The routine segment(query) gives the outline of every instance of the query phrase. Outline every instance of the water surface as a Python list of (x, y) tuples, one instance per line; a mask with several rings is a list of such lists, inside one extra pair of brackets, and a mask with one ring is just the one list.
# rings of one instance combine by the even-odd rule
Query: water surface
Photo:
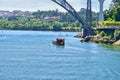
[[(92, 43), (80, 43), (80, 39), (74, 38), (73, 36), (79, 32), (49, 32), (45, 31), (46, 32), (40, 31), (0, 31), (0, 80), (120, 80), (120, 48), (109, 45), (98, 44)], [(64, 46), (58, 46), (51, 44), (52, 40), (53, 40), (57, 37), (59, 37), (60, 33), (61, 33), (62, 37), (64, 37), (66, 41), (66, 45)]]

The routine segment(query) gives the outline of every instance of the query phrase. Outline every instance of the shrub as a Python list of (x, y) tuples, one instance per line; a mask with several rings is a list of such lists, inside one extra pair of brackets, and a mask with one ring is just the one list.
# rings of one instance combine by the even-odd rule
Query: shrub
[(120, 38), (120, 30), (115, 30), (114, 34), (114, 38), (115, 40), (119, 40)]

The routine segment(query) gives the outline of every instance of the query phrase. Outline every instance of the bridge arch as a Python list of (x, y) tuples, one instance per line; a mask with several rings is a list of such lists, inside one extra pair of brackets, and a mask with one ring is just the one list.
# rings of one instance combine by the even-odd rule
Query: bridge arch
[[(62, 7), (66, 10), (71, 14), (74, 16), (72, 17), (75, 17), (83, 26), (83, 37), (89, 36), (90, 35), (94, 35), (94, 32), (90, 26), (87, 26), (86, 22), (82, 19), (73, 7), (65, 0), (51, 0), (56, 3)], [(90, 1), (92, 0), (87, 0)], [(90, 4), (90, 6), (91, 6), (91, 5)]]

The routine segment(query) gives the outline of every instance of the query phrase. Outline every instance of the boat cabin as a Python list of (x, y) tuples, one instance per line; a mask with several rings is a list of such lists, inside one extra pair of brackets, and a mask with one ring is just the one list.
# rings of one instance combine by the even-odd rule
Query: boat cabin
[(60, 45), (64, 45), (65, 43), (65, 39), (63, 38), (56, 38), (56, 40), (52, 41), (53, 44)]

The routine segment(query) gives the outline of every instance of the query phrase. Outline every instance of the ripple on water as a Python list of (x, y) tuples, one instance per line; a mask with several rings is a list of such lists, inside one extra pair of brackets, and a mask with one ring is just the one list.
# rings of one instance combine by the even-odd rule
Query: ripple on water
[[(102, 46), (98, 46), (98, 44), (90, 43), (80, 43), (80, 39), (73, 38), (73, 32), (66, 33), (71, 35), (67, 36), (63, 36), (66, 40), (66, 45), (64, 46), (56, 46), (51, 44), (51, 41), (56, 38), (55, 34), (59, 34), (59, 32), (52, 32), (46, 33), (48, 32), (43, 32), (37, 31), (39, 32), (29, 31), (28, 32), (22, 31), (6, 31), (6, 38), (0, 40), (0, 80), (119, 80), (120, 73), (120, 69), (119, 60), (120, 62), (119, 52), (111, 49), (107, 49)], [(114, 56), (117, 55), (119, 56)]]

